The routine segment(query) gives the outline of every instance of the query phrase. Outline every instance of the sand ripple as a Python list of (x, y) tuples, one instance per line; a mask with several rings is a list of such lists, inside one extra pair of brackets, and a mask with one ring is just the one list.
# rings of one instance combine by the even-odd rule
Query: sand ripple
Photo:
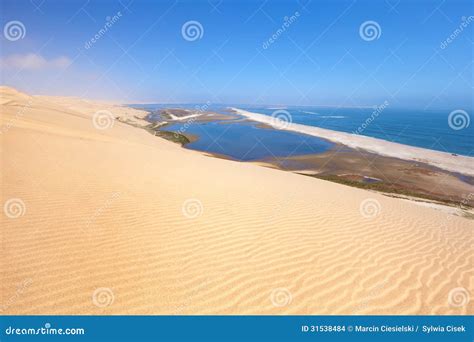
[[(377, 194), (311, 178), (252, 165), (209, 158), (157, 138), (142, 130), (117, 122), (109, 129), (95, 129), (90, 118), (97, 109), (113, 111), (114, 107), (88, 106), (86, 111), (74, 100), (61, 99), (61, 107), (48, 99), (24, 97), (3, 90), (2, 123), (14, 122), (2, 136), (2, 206), (10, 198), (21, 199), (25, 207), (24, 214), (13, 218), (1, 215), (2, 260), (0, 309), (6, 314), (473, 314), (472, 300), (457, 306), (448, 301), (452, 289), (463, 288), (470, 297), (474, 296), (473, 269), (473, 221)], [(381, 208), (378, 214), (365, 217), (359, 211), (361, 203), (368, 198), (377, 200)], [(190, 200), (199, 200), (198, 215), (183, 215), (183, 204)], [(19, 117), (18, 107), (27, 106)]]

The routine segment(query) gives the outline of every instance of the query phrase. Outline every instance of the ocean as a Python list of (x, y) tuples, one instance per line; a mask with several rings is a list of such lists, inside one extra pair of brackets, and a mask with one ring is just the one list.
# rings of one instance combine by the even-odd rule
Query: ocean
[[(355, 133), (407, 145), (468, 156), (474, 156), (474, 124), (460, 129), (454, 129), (467, 125), (457, 121), (453, 118), (450, 125), (449, 115), (452, 111), (446, 110), (424, 110), (392, 109), (388, 106), (378, 111), (374, 108), (342, 108), (320, 107), (290, 107), (277, 109), (270, 107), (236, 107), (241, 109), (271, 116), (276, 110), (283, 110), (290, 113), (291, 120), (295, 123), (349, 133)], [(464, 114), (457, 115), (457, 120), (461, 120)]]
[[(228, 106), (270, 116), (276, 115), (280, 118), (294, 123), (323, 128), (336, 131), (358, 134), (407, 145), (472, 157), (474, 153), (474, 125), (470, 124), (469, 113), (456, 112), (450, 117), (451, 110), (426, 110), (392, 109), (389, 105), (376, 108), (354, 108), (316, 107), (283, 107), (232, 105), (211, 105), (208, 110), (228, 114)], [(220, 153), (241, 160), (251, 160), (269, 157), (282, 157), (312, 153), (319, 153), (328, 150), (333, 144), (325, 140), (293, 132), (260, 128), (255, 124), (240, 121), (232, 122), (228, 121), (224, 123), (220, 122), (202, 123), (195, 122), (186, 126), (186, 133), (198, 135), (199, 139), (185, 147), (207, 152)], [(139, 106), (151, 110), (163, 108), (182, 108), (195, 109), (200, 104), (172, 105), (160, 105)], [(176, 123), (165, 128), (176, 133), (184, 128), (185, 123)]]

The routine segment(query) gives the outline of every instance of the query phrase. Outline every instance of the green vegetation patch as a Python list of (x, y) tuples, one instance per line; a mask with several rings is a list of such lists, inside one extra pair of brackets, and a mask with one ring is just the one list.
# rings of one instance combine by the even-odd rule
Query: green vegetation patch
[(191, 142), (191, 141), (186, 135), (174, 132), (166, 131), (165, 131), (161, 129), (168, 125), (166, 123), (165, 125), (158, 123), (151, 123), (150, 125), (146, 126), (146, 130), (152, 134), (156, 136), (158, 136), (170, 141), (181, 144), (182, 146), (187, 144)]

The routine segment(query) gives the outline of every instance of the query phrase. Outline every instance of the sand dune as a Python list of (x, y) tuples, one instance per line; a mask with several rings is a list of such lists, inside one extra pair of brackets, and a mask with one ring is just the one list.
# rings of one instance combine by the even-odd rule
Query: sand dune
[(469, 295), (474, 296), (473, 251), (473, 221), (370, 192), (303, 176), (253, 165), (208, 157), (153, 136), (144, 130), (113, 120), (97, 120), (96, 112), (111, 112), (114, 116), (138, 121), (145, 113), (123, 107), (74, 99), (29, 96), (7, 88), (1, 88), (1, 176), (2, 184), (0, 309), (2, 314), (474, 314)]

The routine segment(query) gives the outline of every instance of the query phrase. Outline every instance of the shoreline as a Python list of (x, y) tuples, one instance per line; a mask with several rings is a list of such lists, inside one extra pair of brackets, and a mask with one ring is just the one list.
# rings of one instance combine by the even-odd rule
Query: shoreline
[[(474, 158), (460, 155), (455, 156), (449, 153), (391, 142), (376, 138), (343, 132), (334, 131), (317, 127), (293, 123), (285, 123), (286, 128), (276, 128), (314, 136), (347, 146), (354, 149), (361, 149), (384, 156), (425, 163), (452, 172), (462, 173), (468, 175), (474, 175), (474, 168), (468, 165), (474, 165)], [(262, 114), (250, 112), (233, 107), (229, 108), (238, 114), (254, 121), (270, 125), (275, 124), (275, 119), (270, 116)]]
[[(472, 209), (470, 201), (465, 202), (464, 198), (465, 190), (469, 193), (473, 191), (473, 177), (456, 172), (449, 171), (423, 162), (391, 157), (360, 149), (355, 149), (339, 143), (334, 143), (335, 146), (328, 151), (317, 154), (307, 154), (289, 157), (274, 158), (270, 157), (252, 161), (243, 161), (255, 164), (297, 174), (302, 174), (356, 188), (360, 188), (394, 197), (407, 196), (417, 201), (435, 202), (441, 205), (449, 207), (458, 207), (462, 204)], [(241, 162), (241, 161), (220, 153), (215, 153), (187, 147), (187, 144), (199, 138), (186, 132), (176, 132), (166, 131), (166, 126), (174, 123), (168, 121), (163, 125), (156, 124), (156, 120), (151, 120), (150, 116), (146, 116), (149, 124), (150, 133), (179, 144), (186, 149), (196, 151), (211, 157)], [(276, 129), (267, 123), (255, 122), (254, 124), (263, 128)], [(366, 165), (368, 159), (372, 161), (373, 166)], [(334, 153), (338, 153), (338, 158), (333, 158)], [(196, 123), (202, 121), (197, 118)], [(247, 120), (245, 117), (239, 120)]]

